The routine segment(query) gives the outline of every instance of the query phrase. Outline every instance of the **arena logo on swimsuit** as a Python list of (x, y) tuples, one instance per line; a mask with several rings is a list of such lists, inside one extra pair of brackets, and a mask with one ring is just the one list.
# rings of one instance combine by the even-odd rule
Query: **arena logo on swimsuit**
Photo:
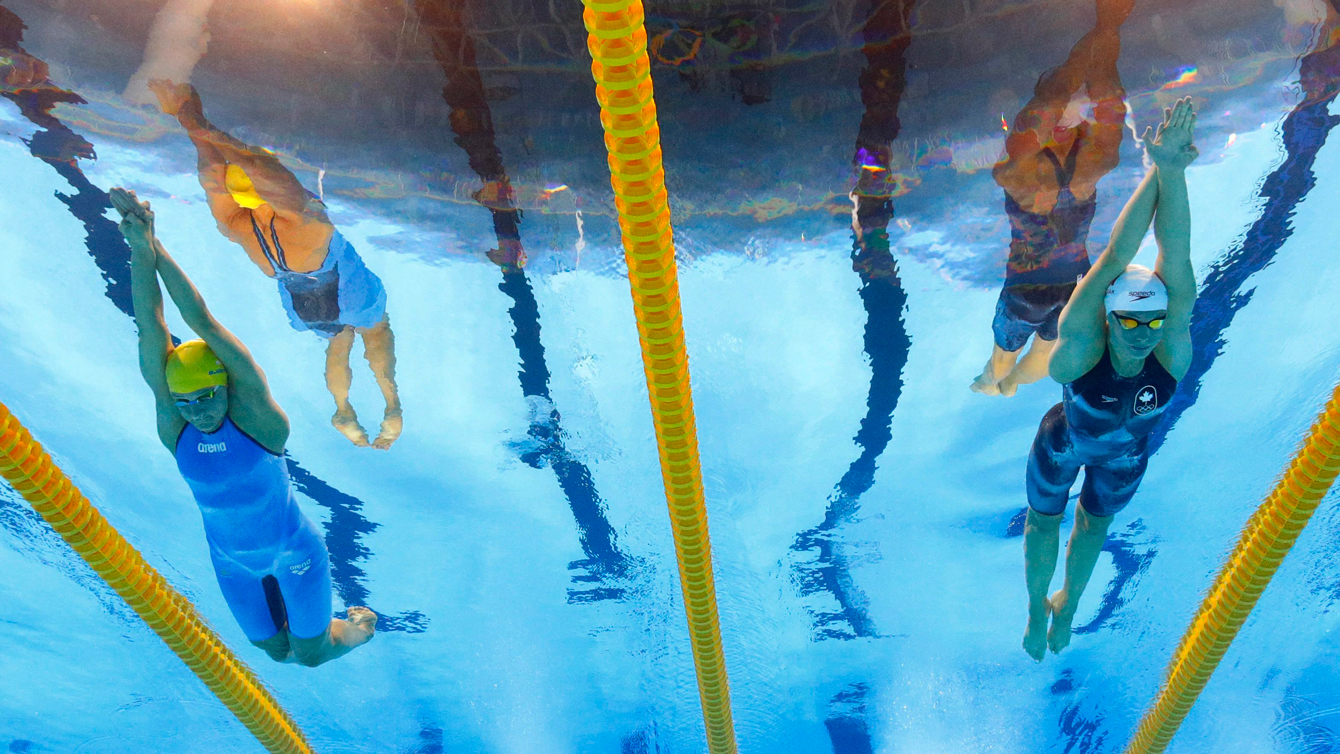
[(1140, 415), (1148, 414), (1157, 408), (1157, 391), (1153, 385), (1142, 388), (1136, 395), (1134, 410), (1135, 414)]
[(208, 443), (202, 443), (204, 442), (198, 444), (197, 451), (201, 453), (213, 453), (226, 452), (227, 450), (226, 442)]

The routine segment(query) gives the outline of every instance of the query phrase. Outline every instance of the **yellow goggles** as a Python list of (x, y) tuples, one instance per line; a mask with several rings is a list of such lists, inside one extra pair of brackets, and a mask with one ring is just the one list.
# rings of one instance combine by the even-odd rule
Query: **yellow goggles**
[(1160, 330), (1164, 324), (1165, 318), (1159, 318), (1144, 322), (1132, 318), (1117, 316), (1116, 318), (1121, 327), (1125, 330), (1130, 331), (1142, 325), (1149, 327), (1152, 330)]

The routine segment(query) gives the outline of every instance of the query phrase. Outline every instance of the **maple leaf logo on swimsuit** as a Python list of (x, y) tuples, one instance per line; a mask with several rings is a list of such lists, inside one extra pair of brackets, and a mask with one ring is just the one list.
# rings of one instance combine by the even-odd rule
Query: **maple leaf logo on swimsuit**
[(1157, 407), (1157, 390), (1152, 386), (1146, 386), (1138, 392), (1135, 399), (1134, 409), (1135, 415), (1144, 415), (1154, 411)]

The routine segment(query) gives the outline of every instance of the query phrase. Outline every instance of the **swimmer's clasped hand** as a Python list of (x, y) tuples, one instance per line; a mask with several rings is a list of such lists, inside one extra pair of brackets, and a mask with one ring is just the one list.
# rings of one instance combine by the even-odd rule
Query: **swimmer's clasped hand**
[(1147, 127), (1142, 137), (1145, 148), (1151, 159), (1160, 169), (1173, 170), (1183, 170), (1198, 157), (1199, 153), (1193, 142), (1196, 113), (1195, 114), (1190, 96), (1179, 100), (1170, 108), (1165, 109), (1163, 121), (1155, 134), (1153, 127)]
[(143, 249), (152, 249), (154, 241), (154, 216), (148, 201), (140, 202), (134, 192), (118, 187), (109, 191), (109, 197), (114, 208), (123, 216), (118, 227), (132, 248)]

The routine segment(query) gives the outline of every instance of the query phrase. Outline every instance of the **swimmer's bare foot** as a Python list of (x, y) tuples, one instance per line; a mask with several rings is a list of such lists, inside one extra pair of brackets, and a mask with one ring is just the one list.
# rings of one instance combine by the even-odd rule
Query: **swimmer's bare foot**
[(354, 411), (350, 408), (338, 410), (332, 418), (332, 425), (352, 442), (355, 446), (366, 447), (370, 445), (366, 431), (360, 424)]
[(377, 615), (367, 608), (358, 606), (350, 606), (346, 611), (348, 617), (344, 619), (334, 618), (330, 624), (329, 637), (329, 652), (315, 664), (319, 664), (341, 656), (366, 643), (374, 637)]
[(985, 366), (983, 371), (974, 381), (969, 387), (973, 392), (990, 396), (1000, 395), (1002, 392), (993, 368), (993, 360), (989, 359)]
[(387, 409), (380, 427), (379, 435), (371, 442), (374, 448), (385, 450), (390, 448), (401, 434), (403, 427), (402, 411), (398, 409)]
[(1023, 641), (1023, 648), (1036, 662), (1042, 662), (1045, 657), (1047, 649), (1047, 630), (1048, 616), (1050, 612), (1050, 602), (1039, 615), (1030, 609), (1030, 615)]
[(167, 79), (155, 79), (148, 82), (148, 87), (157, 97), (160, 108), (165, 114), (176, 117), (181, 116), (190, 116), (199, 114), (202, 110), (197, 92), (191, 84), (177, 84)]
[(1017, 379), (1017, 369), (1012, 369), (1010, 373), (997, 384), (998, 394), (1004, 397), (1011, 397), (1016, 394), (1019, 383)]
[(1051, 627), (1047, 634), (1047, 644), (1053, 653), (1058, 653), (1067, 647), (1071, 640), (1074, 612), (1068, 603), (1068, 597), (1063, 590), (1057, 590), (1048, 601), (1049, 608), (1052, 615)]
[(378, 616), (368, 608), (359, 606), (353, 606), (346, 609), (347, 620), (357, 632), (361, 632), (366, 637), (357, 643), (365, 643), (374, 637)]

